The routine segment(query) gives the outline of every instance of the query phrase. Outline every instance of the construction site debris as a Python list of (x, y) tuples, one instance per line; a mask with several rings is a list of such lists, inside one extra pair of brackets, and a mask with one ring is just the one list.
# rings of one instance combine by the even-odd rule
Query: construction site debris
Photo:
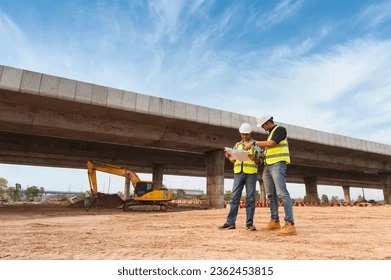
[[(93, 197), (92, 199), (92, 203), (90, 207), (91, 209), (94, 208), (116, 208), (124, 204), (125, 202), (121, 197), (116, 194), (106, 194), (97, 192), (97, 196), (94, 201)], [(85, 208), (85, 204), (84, 200), (81, 200), (76, 202), (69, 205), (69, 207), (76, 207)]]

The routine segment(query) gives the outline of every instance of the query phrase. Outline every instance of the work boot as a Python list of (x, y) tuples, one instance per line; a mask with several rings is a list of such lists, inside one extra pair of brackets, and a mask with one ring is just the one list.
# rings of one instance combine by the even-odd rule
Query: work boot
[(266, 226), (261, 228), (261, 230), (277, 230), (281, 229), (280, 222), (275, 220), (271, 220)]
[(249, 231), (256, 231), (256, 229), (252, 224), (248, 224), (247, 226), (246, 224), (246, 229)]
[(277, 235), (292, 235), (296, 234), (296, 229), (294, 225), (291, 224), (293, 223), (287, 222), (286, 222), (284, 226), (281, 230), (277, 232)]
[(222, 224), (224, 225), (217, 227), (220, 229), (228, 229), (229, 230), (237, 228), (234, 226), (236, 225), (230, 225), (226, 223)]

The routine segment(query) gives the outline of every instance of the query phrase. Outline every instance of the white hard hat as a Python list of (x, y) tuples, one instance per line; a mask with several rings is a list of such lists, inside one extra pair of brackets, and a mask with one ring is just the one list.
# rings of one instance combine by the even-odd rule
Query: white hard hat
[(266, 114), (264, 115), (256, 118), (257, 120), (257, 127), (263, 127), (261, 126), (267, 122), (267, 121), (272, 120), (273, 120), (273, 118), (270, 114)]
[(245, 123), (241, 124), (241, 125), (239, 129), (239, 132), (244, 134), (251, 133), (252, 129), (250, 125), (251, 124)]

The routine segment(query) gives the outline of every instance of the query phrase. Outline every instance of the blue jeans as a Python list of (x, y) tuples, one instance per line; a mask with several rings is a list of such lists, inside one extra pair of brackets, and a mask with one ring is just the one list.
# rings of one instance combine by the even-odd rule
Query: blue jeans
[(226, 223), (230, 225), (235, 225), (242, 192), (245, 185), (246, 187), (246, 225), (253, 225), (254, 214), (255, 210), (255, 205), (257, 174), (251, 174), (239, 173), (234, 175), (234, 179), (229, 214), (228, 214)]
[(292, 201), (286, 185), (286, 173), (287, 167), (285, 162), (279, 162), (269, 165), (264, 165), (263, 175), (262, 177), (264, 185), (267, 198), (270, 204), (271, 218), (273, 220), (279, 220), (278, 205), (279, 207), (278, 197), (281, 197), (283, 203), (285, 215), (284, 220), (288, 222), (294, 223)]

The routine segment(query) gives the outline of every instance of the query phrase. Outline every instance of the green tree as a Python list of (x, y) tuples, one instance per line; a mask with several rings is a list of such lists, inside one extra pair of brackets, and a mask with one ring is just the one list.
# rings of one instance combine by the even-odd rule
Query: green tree
[(0, 176), (0, 188), (7, 188), (8, 186), (8, 182), (5, 178), (1, 178)]
[(16, 182), (15, 187), (9, 187), (7, 191), (8, 195), (15, 201), (19, 200), (21, 196), (21, 191), (20, 193), (21, 188), (21, 184), (17, 183)]
[(185, 190), (181, 189), (178, 189), (177, 192), (177, 197), (180, 198), (185, 198), (186, 196)]
[(328, 196), (324, 194), (323, 194), (321, 198), (321, 202), (325, 204), (328, 204), (329, 202)]
[(1, 178), (0, 176), (0, 197), (4, 197), (2, 196), (6, 193), (5, 190), (8, 186), (8, 182), (5, 178)]
[(226, 201), (230, 201), (232, 196), (232, 191), (226, 191), (224, 195), (224, 200)]
[(338, 203), (339, 201), (339, 200), (338, 196), (332, 196), (331, 201), (333, 203)]
[(15, 197), (15, 187), (10, 187), (7, 189), (7, 193), (9, 197), (15, 201), (16, 200)]
[(28, 200), (33, 199), (39, 196), (40, 192), (40, 189), (36, 186), (32, 186), (27, 188), (26, 189), (25, 194)]

